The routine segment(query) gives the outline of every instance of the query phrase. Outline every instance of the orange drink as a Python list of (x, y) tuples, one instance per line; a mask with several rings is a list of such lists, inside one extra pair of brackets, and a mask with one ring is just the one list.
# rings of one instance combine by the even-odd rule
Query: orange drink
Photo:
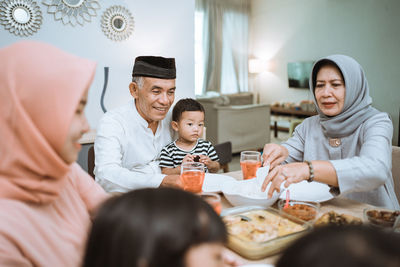
[(199, 193), (202, 191), (202, 187), (204, 180), (205, 175), (204, 172), (196, 171), (187, 171), (183, 173), (182, 172), (181, 177), (184, 186), (184, 190), (189, 191), (195, 193)]
[(255, 178), (256, 176), (256, 172), (259, 167), (261, 167), (261, 153), (257, 151), (244, 151), (242, 152), (241, 153), (240, 164), (242, 169), (243, 179), (248, 179)]
[(220, 215), (222, 208), (221, 199), (219, 195), (215, 193), (202, 193), (201, 196), (202, 199), (206, 201), (209, 205), (211, 205), (217, 214)]
[(261, 167), (261, 162), (253, 161), (242, 161), (240, 163), (243, 175), (243, 179), (248, 179), (255, 178), (256, 176), (256, 172), (259, 167)]
[(187, 163), (183, 163), (181, 166), (181, 175), (180, 175), (182, 182), (184, 191), (185, 190), (194, 193), (201, 193), (205, 175), (204, 169), (204, 165), (203, 163), (195, 162), (189, 162)]

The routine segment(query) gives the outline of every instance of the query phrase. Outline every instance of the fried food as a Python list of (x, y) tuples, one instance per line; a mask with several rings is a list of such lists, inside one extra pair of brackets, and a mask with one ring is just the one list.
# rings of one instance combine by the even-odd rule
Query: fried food
[(370, 222), (370, 223), (386, 227), (393, 227), (395, 221), (400, 214), (400, 211), (394, 211), (376, 210), (371, 210), (367, 211), (367, 216)]
[(314, 224), (316, 226), (337, 225), (337, 226), (344, 225), (361, 225), (363, 221), (359, 218), (346, 214), (339, 214), (334, 211), (330, 211), (328, 212), (323, 214)]

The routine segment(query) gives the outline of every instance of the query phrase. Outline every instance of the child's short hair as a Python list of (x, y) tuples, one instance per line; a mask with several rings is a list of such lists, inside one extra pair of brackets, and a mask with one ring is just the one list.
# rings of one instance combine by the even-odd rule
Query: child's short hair
[(172, 116), (172, 120), (178, 122), (180, 119), (183, 112), (188, 111), (200, 111), (204, 113), (205, 113), (204, 107), (197, 101), (195, 99), (189, 98), (185, 98), (187, 99), (182, 99), (177, 102), (173, 109)]

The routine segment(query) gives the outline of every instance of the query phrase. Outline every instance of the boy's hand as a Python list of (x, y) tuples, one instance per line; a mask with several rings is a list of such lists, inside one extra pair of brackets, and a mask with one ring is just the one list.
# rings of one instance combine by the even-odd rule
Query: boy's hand
[(183, 158), (182, 163), (191, 162), (195, 161), (194, 160), (194, 158), (195, 156), (191, 154), (188, 154)]
[(208, 156), (204, 155), (199, 155), (200, 158), (199, 161), (200, 162), (204, 164), (208, 167), (208, 166), (212, 161)]

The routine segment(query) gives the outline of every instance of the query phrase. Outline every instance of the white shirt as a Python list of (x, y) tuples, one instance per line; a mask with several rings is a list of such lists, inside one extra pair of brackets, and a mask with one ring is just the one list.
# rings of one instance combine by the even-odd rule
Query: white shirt
[(171, 119), (171, 113), (169, 112), (164, 120), (160, 121), (155, 134), (148, 127), (148, 122), (140, 115), (136, 109), (134, 99), (126, 105), (108, 112), (104, 115), (99, 124), (95, 141), (95, 167), (94, 171), (97, 182), (108, 192), (125, 192), (134, 189), (149, 187), (158, 187), (165, 176), (159, 167), (159, 154), (162, 148), (172, 141), (172, 137), (173, 131), (170, 125)]

